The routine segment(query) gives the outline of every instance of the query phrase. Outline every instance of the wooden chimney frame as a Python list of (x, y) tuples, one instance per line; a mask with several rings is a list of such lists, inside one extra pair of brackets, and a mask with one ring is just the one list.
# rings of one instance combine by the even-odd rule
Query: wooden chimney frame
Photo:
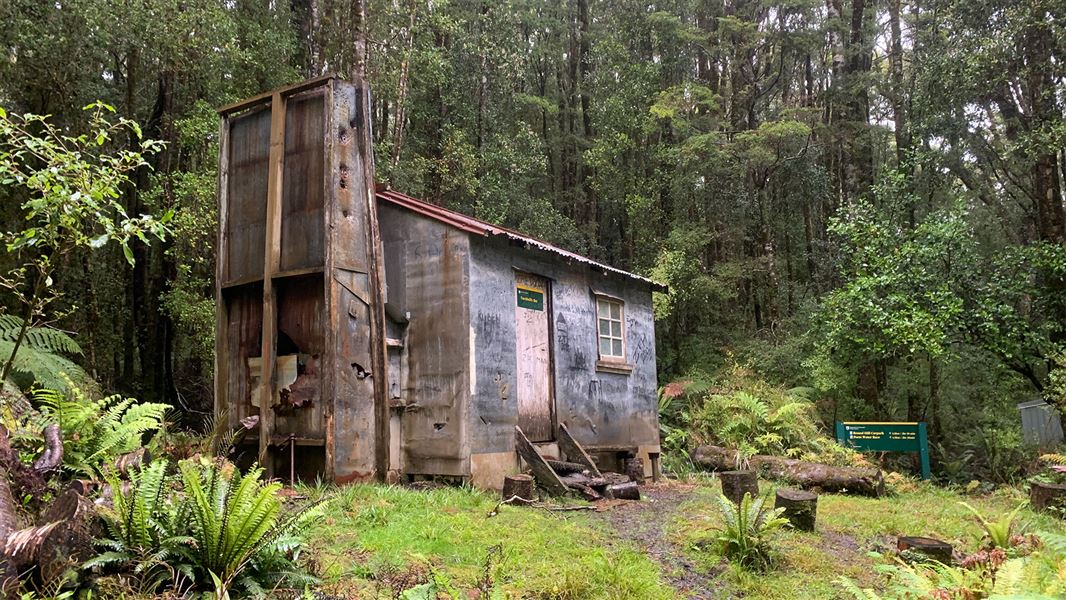
[[(324, 445), (324, 477), (340, 482), (383, 478), (389, 466), (389, 421), (383, 276), (384, 270), (375, 194), (369, 86), (362, 82), (350, 83), (329, 75), (279, 89), (220, 108), (220, 140), (218, 194), (219, 225), (217, 242), (216, 295), (215, 415), (227, 414), (230, 428), (240, 427), (240, 416), (253, 413), (251, 397), (237, 397), (249, 384), (237, 380), (248, 375), (239, 353), (254, 341), (232, 339), (246, 334), (240, 323), (231, 324), (227, 290), (242, 290), (246, 294), (261, 282), (262, 288), (258, 446), (258, 460), (272, 476), (274, 462), (272, 451), (278, 447), (273, 406), (277, 396), (278, 282), (321, 273), (324, 314), (316, 317), (323, 350), (318, 361), (320, 375), (318, 397), (322, 410), (324, 439), (299, 440), (306, 445)], [(283, 240), (286, 195), (285, 166), (287, 137), (286, 124), (290, 102), (306, 94), (322, 94), (322, 198), (321, 215), (322, 256), (310, 259), (321, 264), (286, 270), (282, 268), (282, 253), (290, 246), (298, 246), (304, 239)], [(231, 162), (235, 145), (254, 140), (254, 134), (241, 141), (232, 139), (231, 130), (236, 119), (269, 109), (270, 132), (265, 203), (263, 271), (229, 278), (230, 244), (227, 233), (232, 215), (230, 210)], [(304, 211), (314, 215), (318, 206)], [(304, 192), (289, 190), (290, 197)], [(306, 129), (306, 124), (297, 123), (297, 129)], [(293, 433), (288, 443), (297, 443)]]

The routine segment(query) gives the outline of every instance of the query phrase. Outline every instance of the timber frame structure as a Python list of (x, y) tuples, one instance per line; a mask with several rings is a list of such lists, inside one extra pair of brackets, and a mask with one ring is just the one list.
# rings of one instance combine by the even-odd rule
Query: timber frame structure
[(220, 108), (219, 225), (216, 296), (215, 414), (225, 415), (231, 428), (250, 430), (245, 456), (255, 456), (271, 476), (278, 465), (296, 469), (294, 456), (299, 447), (301, 469), (340, 482), (382, 478), (390, 465), (382, 256), (376, 213), (369, 88), (364, 82), (350, 83), (327, 75)]

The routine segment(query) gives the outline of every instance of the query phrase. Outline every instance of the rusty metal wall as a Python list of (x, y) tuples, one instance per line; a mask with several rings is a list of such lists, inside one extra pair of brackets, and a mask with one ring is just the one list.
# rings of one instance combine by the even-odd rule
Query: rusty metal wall
[(335, 351), (326, 364), (326, 390), (333, 400), (327, 443), (327, 460), (338, 483), (384, 477), (389, 465), (389, 417), (387, 399), (388, 378), (387, 374), (382, 260), (374, 184), (373, 148), (369, 117), (370, 94), (367, 86), (337, 82), (333, 91), (331, 119), (325, 131), (330, 160), (326, 175), (331, 196), (326, 223), (329, 239), (327, 245), (327, 309), (329, 320), (327, 346)]
[(468, 321), (469, 282), (468, 273), (469, 239), (466, 233), (400, 208), (380, 204), (378, 211), (386, 265), (390, 311), (408, 319), (404, 351), (406, 359), (402, 397), (406, 403), (401, 412), (401, 443), (404, 471), (409, 474), (469, 475), (466, 408), (470, 379), (470, 343)]
[(232, 118), (229, 122), (230, 132), (229, 157), (222, 156), (228, 175), (226, 182), (225, 206), (221, 207), (224, 215), (228, 215), (223, 224), (224, 253), (221, 259), (223, 285), (262, 278), (264, 257), (267, 172), (270, 130), (270, 110), (257, 109)]
[[(220, 208), (216, 366), (216, 412), (228, 412), (232, 427), (244, 416), (260, 414), (258, 454), (269, 470), (277, 461), (271, 459), (289, 435), (297, 437), (314, 469), (341, 482), (382, 477), (388, 465), (388, 414), (383, 301), (379, 282), (381, 270), (367, 88), (325, 77), (268, 93), (221, 109)], [(260, 408), (260, 399), (270, 399), (276, 409)]]
[[(515, 269), (551, 278), (551, 294), (554, 378), (557, 422), (565, 423), (578, 441), (589, 446), (628, 446), (650, 448), (657, 452), (659, 440), (657, 408), (654, 327), (650, 286), (617, 275), (599, 273), (582, 264), (576, 264), (487, 238), (473, 238), (471, 242), (471, 323), (475, 354), (469, 438), (472, 454), (513, 452), (516, 417), (515, 274)], [(627, 361), (633, 370), (625, 374), (597, 371), (597, 327), (594, 291), (624, 299)]]

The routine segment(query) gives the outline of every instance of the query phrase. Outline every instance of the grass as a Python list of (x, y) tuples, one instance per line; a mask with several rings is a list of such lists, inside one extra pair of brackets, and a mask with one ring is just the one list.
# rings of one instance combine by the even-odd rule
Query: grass
[(612, 544), (606, 531), (586, 515), (501, 506), (497, 515), (487, 517), (496, 505), (495, 496), (467, 488), (445, 488), (423, 491), (385, 486), (361, 485), (336, 489), (322, 521), (307, 535), (311, 541), (310, 555), (324, 581), (324, 592), (348, 598), (395, 598), (403, 590), (433, 580), (438, 588), (452, 596), (466, 598), (471, 590), (480, 590), (482, 597), (564, 599), (592, 598), (643, 599), (674, 598), (674, 592), (661, 581), (658, 565), (636, 549)]
[[(426, 491), (375, 485), (363, 485), (340, 488), (305, 488), (307, 495), (331, 495), (324, 519), (308, 532), (311, 559), (323, 581), (322, 592), (345, 598), (399, 598), (402, 591), (432, 582), (445, 598), (607, 599), (663, 599), (680, 597), (667, 583), (659, 564), (632, 545), (618, 540), (605, 520), (589, 513), (551, 513), (537, 509), (503, 506), (495, 516), (487, 516), (496, 506), (496, 496), (468, 488), (443, 488)], [(647, 506), (650, 527), (661, 523), (668, 537), (702, 573), (716, 574), (715, 587), (723, 598), (769, 599), (802, 598), (846, 598), (835, 580), (843, 574), (864, 587), (882, 587), (874, 566), (887, 560), (869, 554), (893, 550), (896, 535), (919, 535), (940, 538), (969, 553), (981, 546), (982, 527), (959, 502), (964, 500), (991, 518), (1010, 512), (1025, 499), (1022, 492), (1007, 488), (988, 495), (971, 496), (906, 479), (897, 486), (905, 491), (880, 499), (825, 494), (819, 498), (817, 531), (813, 533), (786, 531), (776, 537), (777, 560), (772, 571), (755, 573), (727, 564), (704, 544), (721, 522), (713, 500), (719, 489), (714, 479), (697, 478), (689, 499), (671, 514), (659, 514), (653, 505)], [(1018, 518), (1027, 530), (1064, 532), (1063, 522), (1023, 509)], [(773, 494), (774, 484), (763, 481), (763, 492)]]
[[(918, 535), (943, 539), (965, 553), (975, 551), (981, 544), (983, 529), (959, 502), (965, 500), (986, 515), (995, 516), (1010, 512), (1024, 500), (1022, 492), (1006, 488), (990, 495), (968, 498), (953, 491), (922, 483), (907, 482), (904, 486), (908, 490), (883, 498), (870, 498), (826, 494), (819, 497), (817, 530), (813, 533), (786, 532), (777, 537), (778, 561), (775, 569), (767, 573), (754, 573), (725, 563), (702, 543), (712, 536), (720, 521), (710, 497), (718, 491), (708, 485), (678, 511), (678, 515), (668, 525), (668, 533), (700, 568), (708, 571), (724, 569), (725, 595), (740, 594), (749, 599), (814, 598), (847, 598), (834, 581), (842, 574), (866, 587), (881, 587), (873, 566), (886, 561), (869, 553), (893, 551), (897, 535)], [(1051, 517), (1023, 509), (1017, 519), (1027, 531), (1063, 531), (1063, 525)], [(774, 485), (762, 482), (763, 493), (773, 494)]]

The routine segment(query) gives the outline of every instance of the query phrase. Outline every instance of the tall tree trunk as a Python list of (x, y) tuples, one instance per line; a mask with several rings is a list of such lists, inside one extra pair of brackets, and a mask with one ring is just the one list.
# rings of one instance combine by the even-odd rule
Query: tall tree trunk
[(911, 143), (904, 86), (902, 33), (900, 21), (901, 5), (901, 0), (888, 0), (890, 28), (890, 50), (889, 55), (890, 77), (890, 100), (893, 108), (894, 128), (894, 134), (896, 145), (897, 164), (904, 166)]

